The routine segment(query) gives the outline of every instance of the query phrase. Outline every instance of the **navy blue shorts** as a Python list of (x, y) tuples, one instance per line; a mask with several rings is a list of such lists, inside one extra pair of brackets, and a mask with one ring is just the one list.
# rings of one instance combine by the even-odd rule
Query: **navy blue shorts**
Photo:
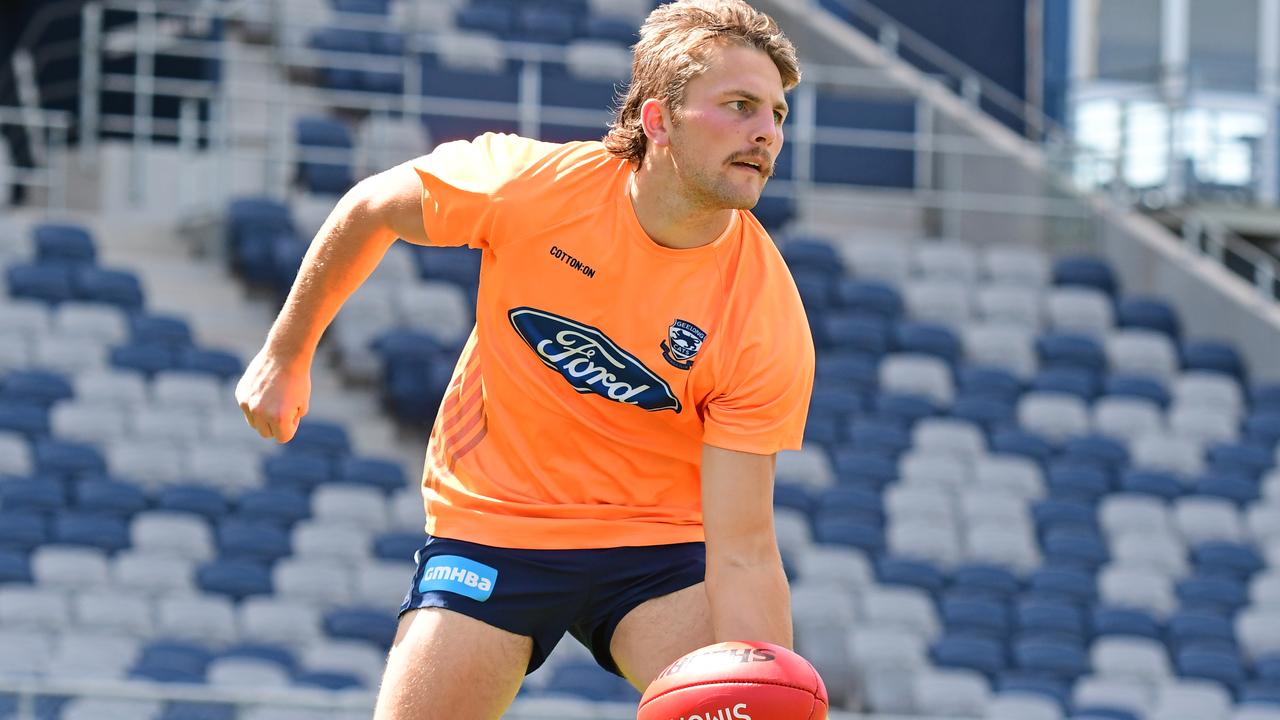
[(705, 545), (701, 543), (577, 550), (538, 550), (499, 548), (446, 538), (430, 537), (416, 555), (417, 566), (412, 585), (399, 611), (428, 607), (446, 608), (510, 632), (533, 638), (533, 649), (526, 675), (541, 665), (567, 631), (589, 649), (600, 667), (622, 676), (610, 653), (610, 641), (618, 624), (628, 612), (645, 601), (701, 583), (705, 575)]

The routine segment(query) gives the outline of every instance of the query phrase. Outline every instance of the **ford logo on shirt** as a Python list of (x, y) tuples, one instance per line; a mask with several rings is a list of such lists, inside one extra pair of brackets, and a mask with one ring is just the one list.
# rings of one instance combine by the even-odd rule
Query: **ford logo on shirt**
[(618, 346), (598, 329), (555, 314), (529, 307), (522, 307), (509, 310), (509, 319), (516, 331), (544, 364), (558, 372), (578, 393), (592, 393), (619, 403), (638, 406), (648, 411), (673, 410), (679, 414), (682, 406), (666, 381), (650, 370), (636, 358)]

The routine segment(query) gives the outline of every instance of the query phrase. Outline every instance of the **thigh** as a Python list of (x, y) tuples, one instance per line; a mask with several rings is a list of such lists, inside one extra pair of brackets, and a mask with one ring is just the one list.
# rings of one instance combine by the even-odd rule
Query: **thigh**
[(629, 682), (643, 692), (661, 670), (684, 654), (714, 642), (710, 609), (703, 582), (671, 593), (650, 599), (632, 609), (618, 624), (610, 642), (610, 650), (617, 665)]
[(518, 692), (530, 658), (533, 640), (449, 610), (431, 607), (408, 611), (402, 615), (395, 640), (389, 654), (374, 714), (375, 720), (494, 720), (501, 717)]

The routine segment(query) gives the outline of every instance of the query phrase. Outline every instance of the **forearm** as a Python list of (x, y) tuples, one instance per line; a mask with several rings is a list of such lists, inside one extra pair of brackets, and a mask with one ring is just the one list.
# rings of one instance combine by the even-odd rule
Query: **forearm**
[(715, 559), (709, 556), (705, 584), (711, 611), (714, 634), (717, 642), (734, 640), (771, 642), (789, 648), (793, 647), (792, 626), (789, 589), (780, 558), (774, 548), (773, 553), (754, 560)]
[(322, 335), (343, 304), (370, 275), (397, 237), (378, 209), (373, 190), (365, 182), (350, 190), (337, 204), (310, 245), (286, 300), (267, 338), (267, 346), (284, 357), (310, 359)]

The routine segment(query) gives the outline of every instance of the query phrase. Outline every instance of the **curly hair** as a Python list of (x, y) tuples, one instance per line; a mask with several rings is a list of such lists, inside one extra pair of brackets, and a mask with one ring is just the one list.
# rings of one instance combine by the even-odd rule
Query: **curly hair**
[(604, 141), (606, 149), (615, 156), (637, 162), (644, 158), (647, 140), (642, 125), (640, 109), (646, 99), (657, 98), (674, 114), (682, 107), (688, 83), (707, 69), (710, 48), (727, 44), (756, 48), (768, 54), (780, 73), (784, 89), (789, 91), (799, 83), (801, 74), (794, 46), (771, 17), (755, 9), (743, 0), (678, 0), (658, 7), (650, 14), (640, 29), (640, 39), (634, 47), (632, 76)]

